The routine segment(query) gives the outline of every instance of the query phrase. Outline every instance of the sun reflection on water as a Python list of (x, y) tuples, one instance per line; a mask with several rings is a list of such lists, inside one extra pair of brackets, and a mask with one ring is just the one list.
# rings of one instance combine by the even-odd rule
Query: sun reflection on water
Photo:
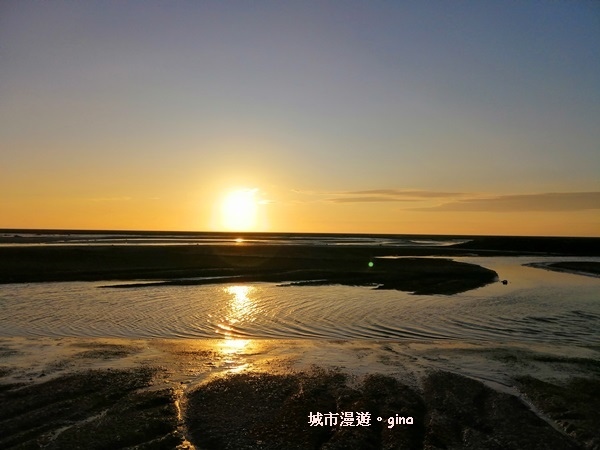
[(235, 338), (239, 337), (240, 333), (239, 329), (246, 323), (253, 322), (255, 313), (256, 305), (250, 295), (255, 289), (255, 287), (244, 285), (225, 286), (224, 291), (231, 296), (223, 320), (217, 326), (217, 332), (223, 335), (227, 338)]
[(251, 294), (255, 291), (255, 287), (244, 285), (227, 286), (223, 289), (230, 297), (223, 320), (217, 324), (217, 333), (223, 335), (224, 339), (217, 344), (218, 350), (227, 366), (229, 372), (238, 372), (249, 368), (245, 356), (252, 344), (252, 339), (239, 338), (243, 331), (244, 324), (254, 321), (256, 306)]

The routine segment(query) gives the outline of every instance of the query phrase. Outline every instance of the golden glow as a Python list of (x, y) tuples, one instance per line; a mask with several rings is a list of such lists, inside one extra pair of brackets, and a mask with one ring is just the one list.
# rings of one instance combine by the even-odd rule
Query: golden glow
[(224, 228), (231, 231), (250, 231), (255, 229), (257, 224), (257, 201), (255, 197), (256, 189), (239, 189), (228, 194), (222, 203), (221, 208), (221, 220)]
[(251, 343), (251, 339), (243, 339), (227, 338), (218, 343), (218, 348), (220, 352), (224, 355), (228, 356), (237, 355), (245, 350), (246, 347)]
[(247, 286), (240, 285), (236, 286), (230, 286), (225, 289), (227, 293), (233, 295), (233, 298), (229, 305), (230, 313), (228, 318), (229, 322), (233, 324), (248, 319), (252, 314), (254, 308), (254, 304), (248, 295), (254, 288)]
[(218, 329), (216, 331), (228, 338), (236, 338), (238, 333), (237, 327), (245, 323), (254, 321), (255, 304), (249, 295), (255, 288), (250, 286), (238, 285), (224, 288), (225, 292), (231, 295), (231, 297), (226, 314), (223, 321), (217, 325)]
[(255, 305), (249, 294), (255, 290), (255, 287), (241, 285), (224, 287), (224, 291), (231, 296), (226, 315), (222, 323), (218, 324), (217, 332), (223, 335), (224, 339), (217, 344), (218, 350), (223, 356), (223, 361), (228, 367), (228, 372), (237, 372), (245, 370), (249, 365), (245, 357), (250, 345), (253, 341), (249, 339), (239, 339), (239, 327), (245, 323), (254, 321), (254, 315)]
[(239, 339), (227, 337), (216, 344), (217, 350), (221, 356), (228, 373), (238, 373), (250, 369), (251, 367), (247, 357), (248, 353), (253, 353), (253, 348), (256, 345), (251, 345), (254, 341), (247, 339)]

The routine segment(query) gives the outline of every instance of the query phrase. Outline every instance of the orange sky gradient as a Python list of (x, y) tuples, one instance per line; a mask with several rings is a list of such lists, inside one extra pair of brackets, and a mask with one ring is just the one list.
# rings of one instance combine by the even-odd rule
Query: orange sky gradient
[[(174, 2), (25, 2), (8, 0), (0, 5), (0, 196), (0, 228), (208, 231), (236, 231), (488, 235), (600, 236), (600, 6), (594, 2), (359, 2)], [(232, 192), (248, 192), (248, 203), (226, 204)]]

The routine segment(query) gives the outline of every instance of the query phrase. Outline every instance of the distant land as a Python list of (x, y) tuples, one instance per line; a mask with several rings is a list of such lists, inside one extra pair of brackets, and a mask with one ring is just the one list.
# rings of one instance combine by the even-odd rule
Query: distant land
[[(492, 256), (600, 256), (600, 238), (477, 236), (397, 235), (275, 233), (221, 233), (79, 230), (0, 230), (0, 283), (48, 282), (55, 281), (146, 280), (164, 284), (196, 284), (240, 282), (291, 282), (301, 284), (332, 284), (367, 285), (414, 292), (451, 294), (475, 288), (497, 280), (497, 273), (476, 265), (425, 257)], [(133, 283), (131, 287), (144, 287), (139, 283)], [(392, 257), (414, 257), (396, 259)]]
[(86, 236), (89, 240), (88, 244), (99, 243), (116, 237), (147, 238), (218, 239), (234, 241), (240, 238), (248, 241), (259, 240), (263, 243), (279, 240), (320, 239), (393, 239), (442, 241), (459, 240), (464, 242), (446, 246), (442, 249), (435, 245), (433, 249), (423, 251), (427, 245), (415, 246), (414, 250), (407, 250), (402, 254), (415, 256), (449, 254), (459, 255), (468, 253), (484, 256), (520, 253), (527, 254), (541, 254), (571, 256), (600, 256), (600, 237), (496, 236), (474, 235), (435, 235), (405, 234), (323, 233), (263, 232), (218, 232), (172, 231), (124, 230), (76, 230), (54, 229), (0, 229), (0, 244), (56, 243), (68, 244), (70, 240), (80, 240)]

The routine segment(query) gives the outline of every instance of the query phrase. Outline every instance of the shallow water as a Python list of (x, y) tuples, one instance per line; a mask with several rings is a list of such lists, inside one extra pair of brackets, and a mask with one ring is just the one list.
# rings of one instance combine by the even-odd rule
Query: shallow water
[(525, 267), (524, 263), (563, 260), (583, 260), (583, 258), (473, 257), (454, 259), (479, 264), (497, 271), (501, 279), (509, 279), (509, 285), (495, 284), (452, 296), (416, 296), (405, 292), (343, 286), (281, 286), (271, 283), (255, 283), (238, 285), (164, 286), (130, 289), (101, 289), (107, 282), (40, 283), (0, 285), (0, 336), (45, 336), (155, 338), (208, 338), (229, 337), (242, 338), (321, 339), (470, 340), (591, 345), (600, 343), (600, 279)]

